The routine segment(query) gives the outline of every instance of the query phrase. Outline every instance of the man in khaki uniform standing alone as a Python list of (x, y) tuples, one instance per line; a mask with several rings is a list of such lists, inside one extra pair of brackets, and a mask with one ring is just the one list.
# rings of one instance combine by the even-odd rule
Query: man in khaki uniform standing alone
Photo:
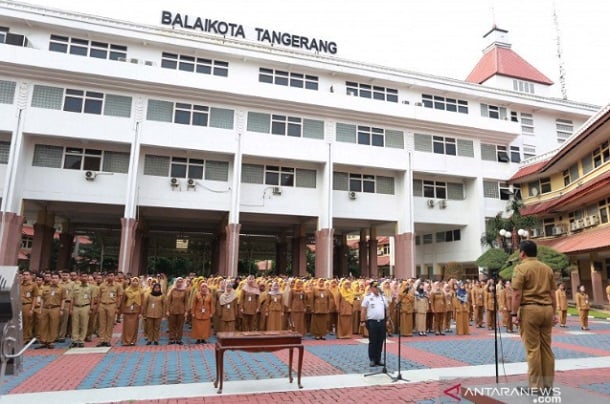
[(95, 346), (102, 347), (111, 347), (110, 341), (111, 341), (118, 301), (120, 303), (122, 289), (120, 285), (114, 281), (114, 273), (108, 273), (106, 280), (99, 288), (99, 306), (98, 310), (99, 328), (99, 343)]
[(547, 265), (537, 260), (537, 246), (532, 240), (524, 240), (519, 245), (519, 256), (521, 263), (515, 267), (512, 280), (513, 296), (513, 302), (511, 315), (514, 319), (515, 324), (519, 324), (521, 337), (526, 353), (528, 367), (529, 391), (538, 394), (548, 394), (553, 387), (555, 364), (555, 358), (551, 348), (551, 337), (553, 324), (557, 322), (556, 311), (555, 284), (552, 269)]
[(24, 271), (22, 274), (22, 281), (20, 287), (22, 310), (23, 332), (23, 337), (24, 343), (29, 342), (33, 336), (34, 314), (35, 299), (37, 298), (39, 292), (36, 283), (32, 281), (32, 274), (28, 271)]
[(96, 308), (96, 301), (95, 290), (88, 282), (89, 275), (83, 272), (80, 279), (80, 284), (75, 284), (72, 290), (72, 300), (70, 306), (70, 312), (72, 319), (72, 330), (71, 334), (72, 338), (72, 342), (71, 347), (84, 347), (84, 341), (87, 335), (89, 316), (93, 313)]

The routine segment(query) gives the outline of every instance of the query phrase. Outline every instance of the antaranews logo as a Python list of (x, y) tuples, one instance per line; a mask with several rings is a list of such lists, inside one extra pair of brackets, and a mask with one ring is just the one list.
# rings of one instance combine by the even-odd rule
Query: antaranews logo
[(493, 386), (469, 387), (462, 388), (461, 382), (443, 390), (443, 393), (457, 402), (461, 402), (462, 398), (467, 399), (471, 399), (477, 397), (487, 397), (500, 399), (511, 397), (531, 397), (533, 404), (548, 404), (561, 403), (561, 391), (559, 387), (537, 389), (539, 388), (515, 387)]

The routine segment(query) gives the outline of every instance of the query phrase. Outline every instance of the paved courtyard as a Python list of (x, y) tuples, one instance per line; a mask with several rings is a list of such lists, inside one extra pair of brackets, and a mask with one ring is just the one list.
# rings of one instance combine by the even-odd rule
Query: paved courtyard
[[(486, 329), (471, 329), (471, 336), (433, 336), (401, 338), (400, 345), (397, 336), (388, 338), (386, 354), (387, 374), (368, 374), (383, 368), (369, 368), (366, 339), (337, 340), (331, 335), (324, 342), (304, 337), (303, 389), (299, 389), (296, 382), (289, 383), (287, 376), (288, 354), (286, 350), (273, 353), (249, 353), (229, 350), (225, 355), (225, 380), (223, 392), (220, 396), (213, 386), (215, 371), (213, 338), (207, 345), (186, 344), (182, 346), (168, 345), (166, 335), (159, 346), (147, 346), (142, 338), (135, 347), (121, 347), (119, 343), (120, 323), (116, 328), (111, 348), (95, 348), (95, 342), (86, 344), (86, 348), (68, 349), (69, 342), (57, 344), (55, 349), (29, 350), (25, 354), (22, 373), (5, 378), (0, 403), (162, 403), (267, 403), (271, 402), (300, 403), (386, 402), (391, 403), (442, 403), (459, 402), (443, 391), (458, 385), (493, 385), (495, 381), (494, 334)], [(556, 356), (556, 386), (578, 390), (590, 402), (610, 403), (610, 321), (592, 321), (589, 332), (580, 331), (576, 318), (569, 318), (568, 328), (554, 328), (553, 349)], [(499, 334), (499, 383), (526, 383), (526, 367), (523, 349), (518, 334)], [(400, 357), (400, 380), (393, 380), (397, 375)]]

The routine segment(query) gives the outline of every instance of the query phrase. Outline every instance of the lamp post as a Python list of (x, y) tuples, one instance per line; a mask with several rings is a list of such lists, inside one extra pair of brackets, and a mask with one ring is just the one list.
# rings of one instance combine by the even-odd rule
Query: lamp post
[(499, 230), (499, 235), (501, 239), (501, 244), (506, 253), (510, 254), (512, 251), (512, 241), (511, 239), (513, 235), (510, 231), (503, 229)]

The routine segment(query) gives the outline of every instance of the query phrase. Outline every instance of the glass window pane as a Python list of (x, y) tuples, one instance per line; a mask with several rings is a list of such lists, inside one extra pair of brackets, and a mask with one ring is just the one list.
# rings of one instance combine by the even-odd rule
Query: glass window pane
[(85, 107), (84, 112), (86, 113), (97, 114), (101, 114), (102, 108), (102, 101), (100, 100), (96, 100), (88, 99), (86, 100), (85, 101)]
[(106, 50), (98, 49), (91, 49), (90, 52), (90, 57), (105, 59), (107, 58), (107, 52)]
[(174, 122), (176, 123), (189, 125), (190, 123), (190, 111), (177, 110), (175, 111)]
[(200, 165), (189, 165), (188, 172), (188, 178), (198, 179), (202, 179), (203, 177), (203, 165), (199, 166)]
[(384, 137), (381, 135), (376, 135), (374, 134), (372, 138), (372, 145), (375, 146), (383, 147), (384, 145)]
[(87, 56), (87, 48), (85, 47), (83, 47), (71, 45), (70, 50), (70, 54), (83, 56)]
[(362, 190), (362, 181), (359, 179), (350, 179), (350, 191), (361, 192)]
[(191, 124), (198, 126), (207, 126), (208, 119), (208, 115), (207, 114), (194, 112), (193, 115), (193, 123)]
[(283, 122), (279, 122), (276, 121), (272, 122), (272, 132), (270, 133), (277, 135), (285, 135), (286, 133), (286, 124)]
[(198, 64), (196, 68), (196, 72), (198, 73), (205, 74), (211, 74), (211, 66)]
[(374, 193), (375, 191), (375, 186), (374, 182), (370, 181), (363, 181), (363, 191), (369, 193)]
[(65, 157), (64, 164), (64, 168), (67, 169), (71, 169), (80, 170), (81, 166), (82, 156), (78, 155), (66, 155)]
[(84, 160), (83, 170), (99, 171), (101, 166), (101, 157), (86, 156)]
[(449, 155), (456, 155), (456, 144), (454, 143), (447, 143), (445, 146), (446, 154)]
[(173, 60), (162, 59), (161, 66), (163, 68), (176, 69), (177, 65), (177, 61)]
[(300, 137), (301, 135), (301, 125), (299, 124), (295, 124), (289, 123), (288, 126), (288, 136)]
[(282, 173), (281, 176), (281, 185), (284, 186), (294, 186), (294, 174), (290, 174)]
[(358, 144), (362, 144), (369, 145), (370, 143), (370, 134), (366, 133), (359, 132), (358, 135)]
[(82, 110), (83, 98), (67, 97), (65, 98), (64, 107), (64, 111), (77, 112), (81, 112)]
[(181, 178), (185, 178), (186, 176), (186, 169), (187, 171), (186, 165), (182, 164), (176, 164), (172, 163), (170, 176), (172, 177)]
[(279, 185), (279, 173), (275, 172), (266, 172), (265, 175), (265, 184), (270, 185)]

